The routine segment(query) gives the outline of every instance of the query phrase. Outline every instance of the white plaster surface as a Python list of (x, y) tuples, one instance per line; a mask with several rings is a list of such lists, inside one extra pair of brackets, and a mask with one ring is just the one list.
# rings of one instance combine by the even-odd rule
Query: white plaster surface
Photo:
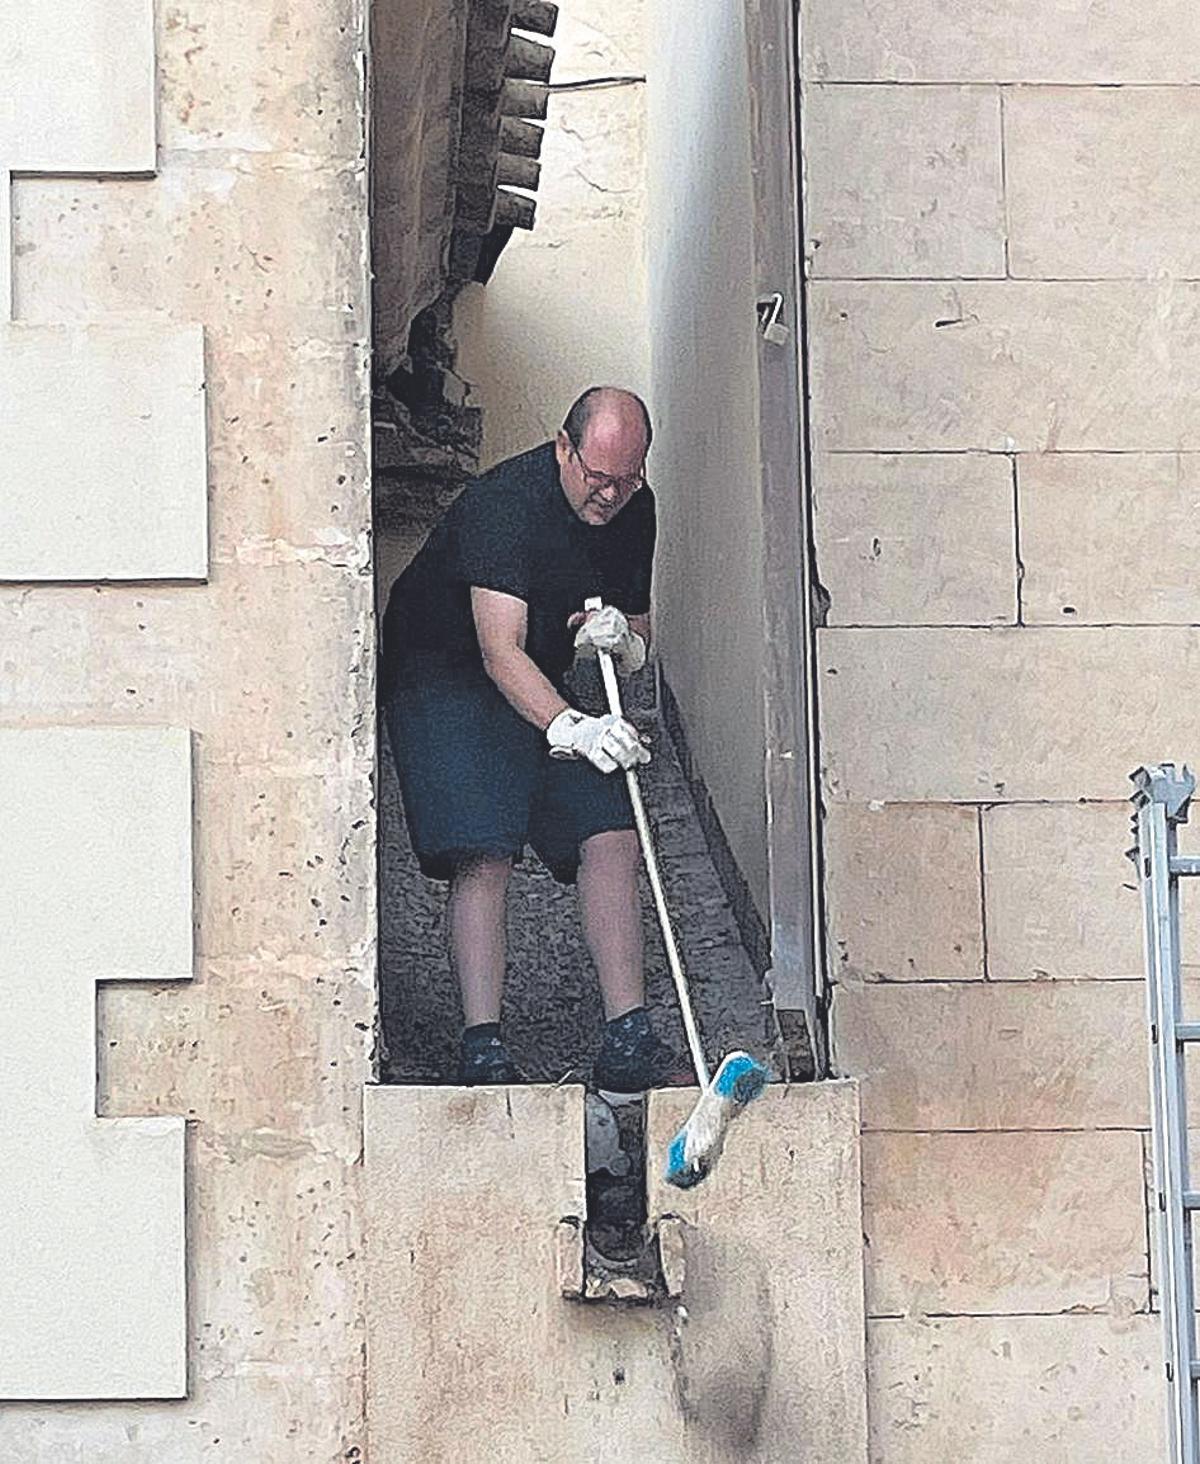
[(96, 1120), (96, 981), (190, 978), (192, 961), (191, 740), (184, 729), (110, 728), (0, 730), (0, 887), (4, 892), (4, 940), (0, 947), (0, 1114), (0, 1234), (5, 1240), (0, 1279), (0, 1398), (176, 1397), (185, 1391), (184, 1121), (173, 1117)]
[(0, 32), (0, 165), (22, 172), (153, 172), (155, 164), (154, 0), (23, 0), (5, 6)]
[(207, 558), (205, 436), (202, 335), (198, 328), (168, 330), (144, 325), (43, 329), (0, 327), (0, 529), (0, 580), (204, 578)]

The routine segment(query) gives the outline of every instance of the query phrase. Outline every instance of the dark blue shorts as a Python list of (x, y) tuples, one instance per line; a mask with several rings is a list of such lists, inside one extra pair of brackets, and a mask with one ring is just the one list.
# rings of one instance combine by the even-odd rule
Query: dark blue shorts
[(585, 761), (550, 758), (543, 733), (522, 719), (486, 676), (467, 672), (456, 678), (427, 677), (400, 684), (385, 705), (385, 717), (401, 788), (410, 836), (422, 872), (433, 879), (449, 879), (460, 862), (479, 856), (519, 858), (528, 843), (560, 883), (571, 884), (577, 876), (580, 844), (597, 833), (635, 827), (627, 789), (621, 773), (603, 774)]

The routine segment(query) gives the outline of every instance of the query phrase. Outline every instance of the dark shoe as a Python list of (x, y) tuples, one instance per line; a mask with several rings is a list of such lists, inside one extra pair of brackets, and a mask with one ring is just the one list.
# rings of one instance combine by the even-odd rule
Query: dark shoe
[(499, 1036), (493, 1035), (483, 1040), (472, 1042), (465, 1039), (460, 1050), (459, 1086), (494, 1086), (526, 1083), (526, 1077), (512, 1060)]
[(644, 1010), (639, 1008), (607, 1024), (604, 1040), (593, 1069), (593, 1083), (602, 1096), (626, 1097), (642, 1093), (651, 1088), (695, 1086), (696, 1080), (691, 1064), (655, 1035)]

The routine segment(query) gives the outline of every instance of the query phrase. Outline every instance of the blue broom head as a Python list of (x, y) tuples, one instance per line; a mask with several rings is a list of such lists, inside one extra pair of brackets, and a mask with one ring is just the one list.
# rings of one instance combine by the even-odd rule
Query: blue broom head
[(746, 1053), (739, 1051), (726, 1055), (708, 1086), (702, 1093), (690, 1117), (673, 1139), (668, 1149), (665, 1177), (667, 1182), (681, 1189), (693, 1188), (710, 1173), (720, 1153), (728, 1127), (743, 1109), (761, 1094), (770, 1077), (769, 1070)]

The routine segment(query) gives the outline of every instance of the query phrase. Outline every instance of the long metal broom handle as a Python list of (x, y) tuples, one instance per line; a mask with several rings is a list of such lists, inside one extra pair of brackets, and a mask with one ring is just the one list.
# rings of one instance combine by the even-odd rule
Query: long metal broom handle
[[(693, 1062), (700, 1085), (706, 1089), (710, 1082), (710, 1074), (705, 1058), (682, 963), (669, 916), (636, 770), (627, 768), (625, 774), (638, 835), (661, 929), (671, 972), (675, 985), (684, 1026)], [(611, 654), (600, 649), (598, 658), (610, 712), (617, 716), (623, 716), (617, 677)], [(598, 608), (600, 602), (587, 601), (587, 609)]]

